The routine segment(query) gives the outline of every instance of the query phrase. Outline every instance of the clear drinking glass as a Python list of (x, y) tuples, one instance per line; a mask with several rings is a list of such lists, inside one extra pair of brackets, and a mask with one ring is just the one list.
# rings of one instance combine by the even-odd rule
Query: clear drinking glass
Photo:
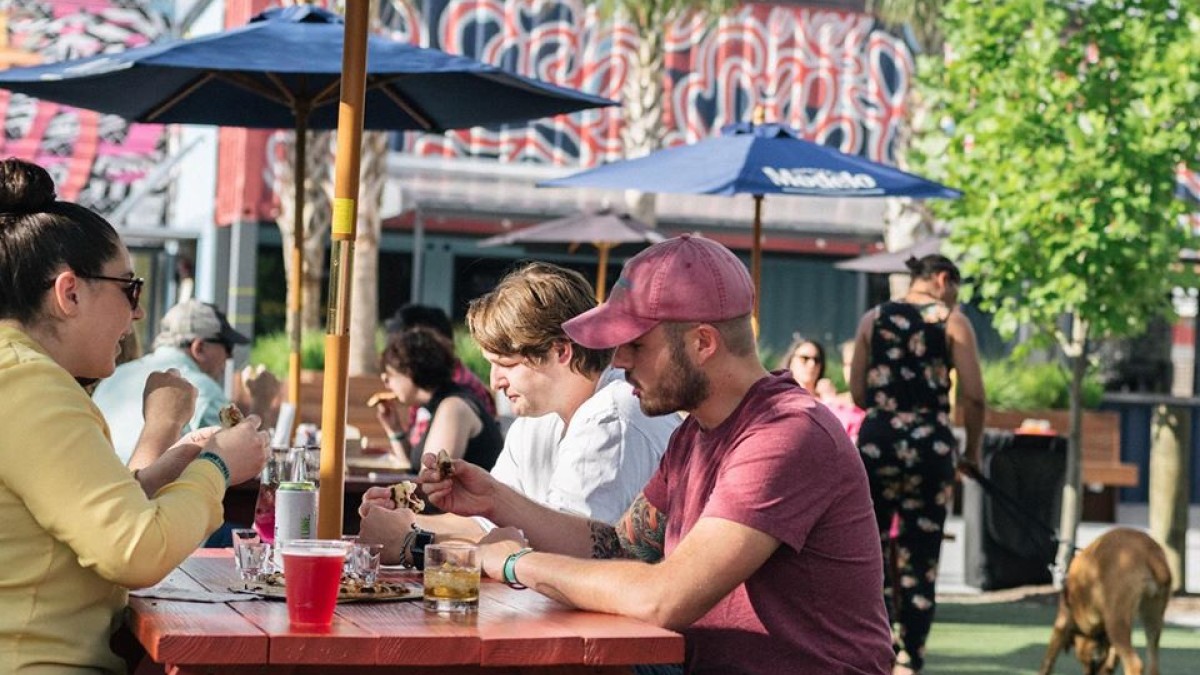
[(241, 579), (245, 581), (253, 581), (270, 572), (270, 555), (271, 547), (269, 543), (263, 541), (256, 529), (240, 528), (232, 530), (235, 563)]
[(466, 613), (478, 611), (480, 578), (480, 564), (478, 549), (475, 545), (459, 542), (426, 545), (424, 557), (424, 582), (423, 605), (427, 610), (448, 613)]
[(374, 586), (378, 579), (383, 545), (355, 542), (348, 558), (348, 570), (352, 577), (360, 581), (366, 586)]

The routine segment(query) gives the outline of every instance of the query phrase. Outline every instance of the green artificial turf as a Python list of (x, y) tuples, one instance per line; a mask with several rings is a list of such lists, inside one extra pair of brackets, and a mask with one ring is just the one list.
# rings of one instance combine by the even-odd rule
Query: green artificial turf
[[(1053, 597), (978, 604), (939, 603), (935, 622), (927, 647), (924, 675), (965, 675), (975, 673), (1014, 675), (1035, 675), (1044, 655), (1056, 609)], [(1161, 675), (1195, 675), (1200, 672), (1200, 630), (1167, 625), (1161, 641)], [(1077, 675), (1084, 672), (1072, 652), (1060, 654), (1054, 673)], [(1135, 628), (1134, 643), (1143, 659), (1145, 639), (1139, 622)]]

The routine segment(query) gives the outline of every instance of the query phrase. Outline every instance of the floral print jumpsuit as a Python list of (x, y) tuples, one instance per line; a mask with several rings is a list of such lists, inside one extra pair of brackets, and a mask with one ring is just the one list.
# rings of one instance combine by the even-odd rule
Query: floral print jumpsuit
[[(869, 408), (857, 441), (868, 473), (885, 560), (885, 598), (894, 633), (898, 661), (920, 672), (924, 662), (924, 648), (935, 610), (935, 583), (945, 521), (954, 479), (954, 449), (958, 446), (949, 420), (950, 360), (945, 324), (951, 310), (939, 302), (921, 305), (892, 301), (876, 307), (866, 385)], [(890, 558), (889, 541), (895, 533), (895, 562)], [(895, 517), (899, 528), (892, 529)]]

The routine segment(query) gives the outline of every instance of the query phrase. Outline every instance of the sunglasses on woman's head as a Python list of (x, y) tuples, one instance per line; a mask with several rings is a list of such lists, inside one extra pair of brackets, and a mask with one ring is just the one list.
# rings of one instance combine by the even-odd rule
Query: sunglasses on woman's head
[(76, 275), (80, 278), (91, 280), (97, 280), (117, 282), (125, 284), (123, 291), (129, 302), (131, 309), (137, 310), (139, 304), (140, 298), (145, 281), (143, 278), (121, 277), (114, 277), (99, 275)]

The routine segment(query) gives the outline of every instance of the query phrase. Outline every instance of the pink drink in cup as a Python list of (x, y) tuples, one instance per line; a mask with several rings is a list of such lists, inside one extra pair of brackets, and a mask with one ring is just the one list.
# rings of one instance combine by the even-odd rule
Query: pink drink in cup
[(325, 627), (331, 625), (338, 594), (345, 556), (349, 548), (346, 543), (334, 540), (291, 540), (282, 544), (282, 548), (287, 608), (291, 623), (298, 626)]

